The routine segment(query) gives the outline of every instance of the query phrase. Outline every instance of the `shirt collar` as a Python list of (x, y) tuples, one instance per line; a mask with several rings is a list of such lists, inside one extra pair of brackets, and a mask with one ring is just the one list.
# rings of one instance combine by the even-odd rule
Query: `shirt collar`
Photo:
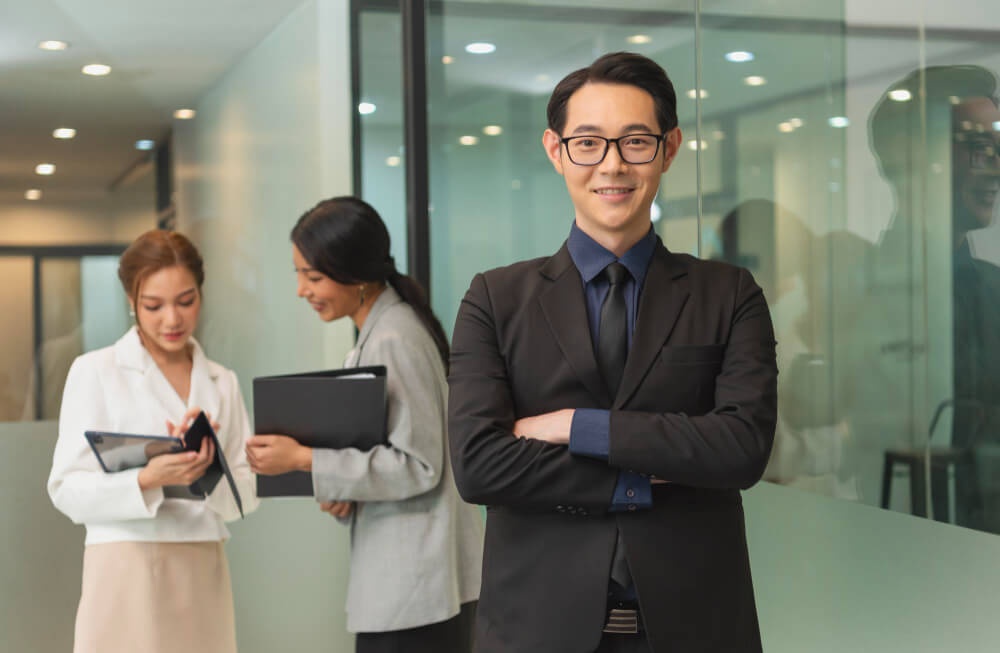
[(392, 306), (403, 301), (401, 297), (393, 287), (387, 282), (385, 288), (376, 299), (359, 332), (355, 348), (362, 346), (365, 342), (370, 334), (376, 322), (387, 309)]
[(651, 225), (646, 235), (619, 258), (599, 244), (579, 228), (574, 221), (567, 243), (569, 253), (585, 284), (589, 284), (612, 262), (618, 260), (626, 267), (633, 278), (638, 284), (642, 284), (656, 245), (656, 235)]

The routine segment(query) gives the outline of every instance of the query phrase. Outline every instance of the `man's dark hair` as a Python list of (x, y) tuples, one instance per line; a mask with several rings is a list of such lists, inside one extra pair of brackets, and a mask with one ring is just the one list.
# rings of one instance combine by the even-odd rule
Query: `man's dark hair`
[(637, 87), (652, 95), (661, 134), (676, 128), (678, 123), (676, 94), (672, 83), (664, 69), (654, 61), (642, 55), (628, 52), (616, 52), (603, 55), (589, 66), (570, 73), (558, 83), (551, 95), (547, 109), (548, 127), (561, 136), (565, 124), (568, 101), (575, 92), (588, 83), (624, 84)]

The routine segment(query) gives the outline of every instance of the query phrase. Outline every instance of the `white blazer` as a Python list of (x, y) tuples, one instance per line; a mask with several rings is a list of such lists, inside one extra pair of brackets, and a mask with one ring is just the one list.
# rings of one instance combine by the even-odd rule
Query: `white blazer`
[(199, 406), (220, 424), (218, 437), (237, 484), (246, 514), (257, 507), (254, 477), (247, 464), (244, 447), (251, 430), (235, 373), (207, 359), (198, 343), (192, 339), (193, 357), (189, 397), (186, 403), (177, 394), (141, 343), (135, 326), (112, 346), (80, 355), (72, 365), (64, 388), (59, 420), (59, 433), (47, 488), (53, 504), (74, 522), (87, 526), (86, 544), (122, 541), (219, 541), (230, 537), (223, 521), (240, 517), (229, 487), (223, 479), (206, 501), (165, 498), (161, 488), (143, 491), (138, 487), (138, 468), (115, 473), (104, 473), (83, 434), (87, 429), (142, 434), (166, 434), (166, 420), (179, 421), (189, 407)]
[(388, 444), (365, 451), (354, 449), (314, 449), (313, 454), (313, 481), (316, 500), (351, 500), (359, 502), (352, 519), (351, 561), (347, 603), (347, 629), (352, 632), (378, 632), (411, 628), (443, 621), (458, 614), (461, 604), (479, 599), (485, 522), (478, 507), (465, 503), (458, 494), (453, 477), (446, 440), (447, 387), (443, 363), (434, 342), (411, 307), (389, 286), (378, 296), (358, 336), (357, 347), (348, 355), (347, 366), (385, 365), (387, 369), (387, 412)]

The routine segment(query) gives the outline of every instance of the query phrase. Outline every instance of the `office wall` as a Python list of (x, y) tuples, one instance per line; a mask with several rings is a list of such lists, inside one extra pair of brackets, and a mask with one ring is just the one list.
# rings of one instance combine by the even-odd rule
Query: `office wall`
[[(296, 218), (321, 198), (351, 192), (351, 157), (349, 85), (350, 66), (347, 0), (307, 1), (246, 56), (197, 104), (195, 120), (175, 123), (174, 139), (177, 188), (177, 228), (194, 239), (205, 259), (206, 278), (199, 338), (210, 357), (237, 371), (248, 406), (252, 408), (251, 380), (258, 375), (340, 366), (354, 338), (348, 319), (332, 325), (321, 323), (303, 300), (297, 298), (289, 234)], [(344, 607), (348, 556), (348, 532), (308, 499), (269, 500), (243, 522), (231, 526), (233, 537), (227, 546), (233, 580), (240, 652), (255, 653), (289, 650), (305, 652), (352, 651), (352, 639), (345, 631)]]

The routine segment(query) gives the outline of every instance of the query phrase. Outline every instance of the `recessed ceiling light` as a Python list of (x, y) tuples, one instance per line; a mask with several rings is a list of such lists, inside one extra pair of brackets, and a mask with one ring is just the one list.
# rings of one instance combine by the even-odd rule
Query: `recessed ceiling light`
[(778, 124), (778, 130), (783, 133), (789, 133), (793, 132), (796, 128), (794, 124), (789, 121), (785, 121)]
[(649, 35), (643, 34), (637, 34), (626, 37), (626, 41), (631, 44), (646, 44), (651, 43), (652, 39)]
[(488, 125), (483, 128), (483, 134), (492, 136), (496, 136), (502, 134), (503, 130), (501, 126), (497, 125)]
[(104, 76), (109, 75), (112, 69), (109, 65), (93, 63), (83, 66), (82, 71), (83, 74), (91, 76)]
[(149, 151), (154, 149), (156, 144), (155, 141), (148, 139), (143, 139), (135, 141), (135, 149), (142, 151)]
[(767, 80), (763, 76), (754, 75), (745, 77), (743, 81), (745, 85), (753, 87), (761, 86), (766, 84)]
[(850, 125), (848, 118), (843, 116), (835, 116), (828, 119), (828, 123), (831, 127), (838, 128), (844, 128)]
[(726, 60), (730, 62), (739, 63), (749, 62), (754, 60), (755, 56), (752, 52), (746, 51), (731, 51), (724, 55)]
[(707, 149), (708, 145), (707, 141), (703, 140), (690, 140), (686, 143), (689, 150), (695, 151), (699, 149), (703, 150)]
[(387, 166), (392, 167), (397, 167), (401, 165), (401, 156), (390, 156), (386, 158), (385, 162)]
[(494, 44), (486, 42), (474, 42), (466, 45), (465, 48), (466, 52), (473, 54), (489, 54), (495, 52), (496, 48)]
[(178, 109), (174, 111), (173, 115), (175, 119), (186, 120), (192, 119), (196, 116), (196, 111), (192, 109)]
[(68, 42), (57, 40), (45, 40), (39, 42), (37, 46), (40, 49), (50, 51), (59, 51), (66, 50), (69, 46)]
[(955, 105), (956, 105), (960, 104), (961, 100), (962, 99), (958, 96), (952, 95), (953, 96), (949, 96), (949, 100), (950, 104)]
[(377, 108), (375, 104), (368, 102), (361, 102), (358, 106), (358, 112), (363, 115), (367, 115), (371, 114), (375, 112)]
[(1000, 121), (996, 121), (992, 123), (992, 127), (994, 131), (1000, 131)]
[(30, 189), (25, 192), (24, 196), (26, 200), (36, 201), (42, 199), (42, 191), (39, 189)]
[(52, 175), (55, 171), (55, 165), (50, 163), (41, 163), (36, 166), (35, 170), (36, 174), (41, 175)]
[(912, 99), (912, 95), (910, 91), (905, 89), (896, 89), (888, 92), (888, 97), (894, 101), (899, 102), (904, 102), (908, 101)]
[(803, 123), (802, 119), (795, 117), (796, 118), (792, 118), (788, 121), (795, 129), (802, 127), (804, 123)]
[(465, 146), (472, 146), (477, 144), (479, 140), (478, 137), (471, 135), (464, 135), (459, 138), (459, 143)]
[(64, 128), (57, 128), (52, 132), (52, 136), (57, 139), (70, 139), (74, 138), (76, 134), (76, 130), (72, 128), (62, 127)]
[(699, 98), (704, 99), (709, 96), (707, 90), (703, 89), (689, 89), (686, 94), (688, 98), (693, 99)]
[(453, 63), (455, 58), (449, 55), (444, 55), (441, 60), (443, 64), (447, 65)]

